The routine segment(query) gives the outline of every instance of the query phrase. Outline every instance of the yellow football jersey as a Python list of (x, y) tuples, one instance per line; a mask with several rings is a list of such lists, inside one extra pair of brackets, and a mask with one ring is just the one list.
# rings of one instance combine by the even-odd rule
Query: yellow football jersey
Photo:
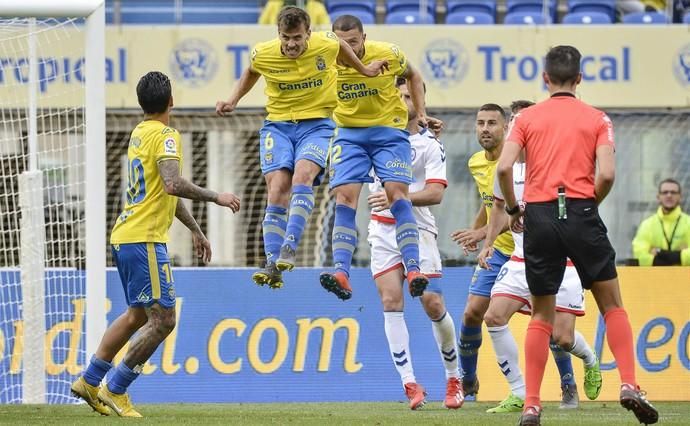
[(125, 207), (117, 219), (111, 234), (110, 243), (115, 244), (147, 242), (168, 243), (168, 231), (174, 219), (178, 197), (165, 193), (163, 181), (159, 174), (158, 163), (166, 159), (177, 159), (182, 169), (182, 148), (180, 134), (176, 129), (166, 126), (159, 121), (147, 120), (138, 124), (131, 134), (128, 149), (128, 183), (125, 196)]
[[(494, 196), (493, 191), (495, 174), (498, 160), (490, 161), (486, 158), (485, 152), (482, 150), (472, 155), (468, 163), (469, 170), (477, 186), (481, 198), (486, 208), (487, 218), (490, 218), (491, 209), (493, 208)], [(499, 235), (495, 241), (493, 247), (506, 255), (511, 255), (514, 248), (514, 243), (510, 231), (506, 231)]]
[(252, 51), (250, 57), (250, 65), (252, 70), (263, 75), (266, 82), (265, 94), (268, 98), (266, 108), (268, 114), (267, 119), (271, 121), (290, 121), (331, 117), (333, 110), (336, 106), (336, 62), (340, 46), (337, 36), (331, 32), (313, 32), (308, 42), (306, 51), (296, 59), (291, 59), (282, 54), (279, 38), (270, 41), (257, 44)]
[(364, 64), (368, 64), (375, 60), (387, 60), (389, 64), (389, 70), (375, 77), (367, 77), (362, 75), (353, 68), (341, 65), (336, 66), (338, 70), (337, 85), (338, 102), (333, 118), (339, 127), (361, 127), (384, 126), (404, 129), (407, 125), (407, 109), (406, 105), (400, 96), (400, 92), (395, 86), (396, 77), (401, 75), (407, 70), (407, 60), (405, 55), (396, 45), (384, 42), (366, 41), (364, 45), (364, 56), (360, 59)]

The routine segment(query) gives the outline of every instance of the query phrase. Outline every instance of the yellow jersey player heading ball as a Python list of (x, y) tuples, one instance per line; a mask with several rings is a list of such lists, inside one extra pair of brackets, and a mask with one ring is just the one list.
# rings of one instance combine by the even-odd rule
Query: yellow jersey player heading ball
[(378, 75), (387, 65), (386, 61), (376, 60), (364, 65), (350, 47), (331, 32), (311, 32), (309, 15), (300, 8), (288, 6), (282, 9), (278, 18), (278, 38), (257, 44), (250, 54), (250, 65), (244, 72), (227, 101), (217, 101), (216, 113), (222, 116), (235, 110), (240, 99), (249, 92), (262, 75), (266, 83), (267, 109), (268, 116), (260, 132), (260, 150), (261, 166), (268, 188), (268, 201), (263, 222), (263, 236), (266, 259), (266, 266), (252, 276), (256, 284), (279, 288), (283, 285), (281, 272), (292, 269), (295, 264), (297, 247), (314, 206), (313, 186), (320, 183), (326, 163), (329, 145), (335, 126), (331, 116), (336, 105), (336, 60), (352, 67), (360, 74), (370, 77)]

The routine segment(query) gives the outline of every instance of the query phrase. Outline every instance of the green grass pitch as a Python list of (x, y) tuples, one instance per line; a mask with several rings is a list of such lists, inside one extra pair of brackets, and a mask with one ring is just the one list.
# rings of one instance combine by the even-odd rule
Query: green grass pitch
[[(227, 404), (181, 404), (135, 405), (143, 415), (144, 419), (121, 419), (114, 416), (102, 417), (94, 413), (87, 405), (0, 405), (0, 424), (27, 425), (34, 424), (77, 425), (96, 425), (121, 424), (126, 421), (139, 425), (151, 424), (170, 425), (226, 425), (230, 424), (319, 425), (331, 426), (340, 425), (442, 425), (446, 424), (481, 425), (515, 425), (519, 414), (487, 414), (483, 412), (493, 405), (486, 403), (466, 403), (460, 410), (450, 411), (443, 408), (440, 402), (430, 402), (421, 410), (413, 412), (404, 403), (383, 402), (379, 403), (315, 403)], [(556, 404), (548, 403), (542, 416), (542, 423), (554, 425), (633, 425), (638, 424), (632, 414), (613, 402), (597, 403), (581, 403), (580, 409), (564, 411), (558, 409)], [(690, 425), (690, 402), (664, 402), (655, 404), (660, 412), (660, 424)]]

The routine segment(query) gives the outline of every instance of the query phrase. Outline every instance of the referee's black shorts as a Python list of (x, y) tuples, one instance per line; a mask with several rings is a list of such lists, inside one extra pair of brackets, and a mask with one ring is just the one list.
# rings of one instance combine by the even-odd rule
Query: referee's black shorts
[(527, 203), (524, 218), (524, 249), (526, 269), (526, 278), (532, 295), (556, 295), (563, 279), (566, 265), (566, 258), (570, 258), (575, 266), (584, 288), (589, 289), (594, 281), (603, 281), (617, 277), (615, 262), (615, 252), (607, 236), (607, 230), (599, 215), (595, 199), (572, 199), (566, 200), (567, 219), (563, 220), (558, 219), (558, 208), (557, 201), (537, 203)]

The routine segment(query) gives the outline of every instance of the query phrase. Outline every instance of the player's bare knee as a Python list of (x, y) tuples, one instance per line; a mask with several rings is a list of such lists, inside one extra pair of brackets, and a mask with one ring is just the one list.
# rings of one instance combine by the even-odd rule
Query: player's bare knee
[(396, 295), (385, 294), (381, 295), (381, 299), (384, 311), (388, 312), (403, 311), (403, 302), (402, 298)]
[(445, 305), (442, 298), (439, 294), (431, 292), (425, 292), (422, 298), (422, 303), (425, 311), (431, 320), (439, 320), (446, 311)]
[(157, 320), (155, 324), (157, 333), (162, 336), (168, 336), (174, 329), (176, 325), (176, 317), (174, 309), (165, 309), (165, 314), (160, 316)]
[(478, 308), (474, 307), (468, 305), (463, 315), (463, 324), (471, 326), (477, 326), (481, 325), (484, 316), (484, 312), (481, 312)]
[(507, 318), (499, 312), (490, 309), (484, 314), (483, 319), (487, 326), (488, 327), (499, 327), (503, 326), (507, 324)]
[(572, 333), (560, 331), (561, 330), (554, 329), (552, 336), (552, 340), (565, 351), (569, 351), (572, 347), (574, 343), (574, 336)]
[(336, 189), (335, 193), (336, 199), (336, 204), (348, 206), (354, 208), (357, 206), (358, 198), (357, 200), (359, 194), (353, 194), (352, 191), (347, 190), (343, 189), (340, 190)]
[(131, 330), (137, 330), (144, 326), (147, 322), (148, 318), (144, 309), (140, 308), (130, 308), (126, 310), (127, 327)]
[(272, 185), (268, 187), (268, 205), (276, 205), (280, 206), (287, 207), (289, 203), (291, 191), (291, 187), (289, 181), (284, 185), (280, 184)]

